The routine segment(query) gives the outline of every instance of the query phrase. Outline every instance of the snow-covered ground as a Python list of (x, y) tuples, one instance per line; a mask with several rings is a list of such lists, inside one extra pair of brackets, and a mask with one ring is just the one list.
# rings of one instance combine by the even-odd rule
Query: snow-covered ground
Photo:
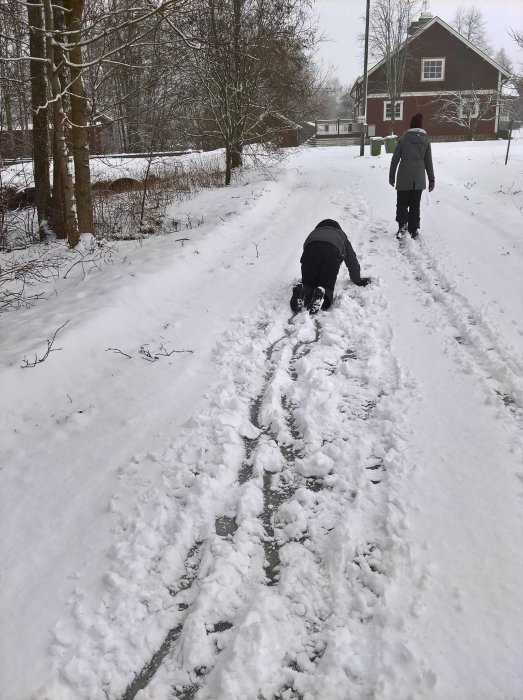
[[(422, 197), (421, 237), (398, 244), (394, 235), (395, 192), (388, 184), (389, 155), (359, 157), (358, 147), (303, 149), (293, 153), (272, 179), (252, 169), (233, 187), (208, 192), (173, 209), (172, 215), (204, 220), (203, 226), (184, 232), (185, 242), (169, 236), (119, 244), (110, 264), (58, 278), (33, 308), (6, 313), (0, 319), (1, 452), (0, 457), (1, 605), (0, 692), (1, 700), (95, 700), (108, 699), (289, 700), (520, 700), (523, 696), (523, 315), (523, 139), (513, 141), (508, 164), (504, 164), (506, 142), (433, 144), (436, 190)], [(332, 311), (292, 316), (288, 304), (304, 238), (320, 219), (339, 219), (373, 285), (359, 289), (341, 269)], [(25, 368), (24, 358), (42, 357), (53, 334), (62, 325), (47, 360)]]
[[(110, 182), (116, 179), (127, 178), (141, 180), (147, 171), (149, 176), (163, 174), (167, 170), (189, 170), (207, 165), (214, 165), (219, 166), (218, 159), (219, 151), (204, 152), (194, 151), (178, 156), (157, 156), (145, 157), (105, 156), (91, 157), (90, 162), (91, 181), (93, 185), (100, 183)], [(34, 187), (33, 166), (32, 161), (21, 161), (3, 168), (0, 173), (2, 187), (16, 191)]]

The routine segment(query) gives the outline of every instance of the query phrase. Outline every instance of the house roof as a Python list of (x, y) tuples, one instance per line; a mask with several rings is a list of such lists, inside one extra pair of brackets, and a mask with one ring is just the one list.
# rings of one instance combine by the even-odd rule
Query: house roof
[[(511, 74), (500, 64), (486, 54), (480, 49), (467, 39), (445, 22), (435, 15), (433, 18), (421, 25), (419, 29), (405, 40), (398, 48), (397, 51), (401, 51), (404, 47), (418, 37), (425, 31), (436, 23), (440, 25), (469, 48), (479, 55), (483, 59), (489, 63), (507, 78), (509, 78)], [(386, 58), (384, 58), (367, 71), (369, 76), (386, 62)], [(354, 90), (357, 85), (363, 81), (363, 76), (359, 76), (355, 82), (351, 91)]]

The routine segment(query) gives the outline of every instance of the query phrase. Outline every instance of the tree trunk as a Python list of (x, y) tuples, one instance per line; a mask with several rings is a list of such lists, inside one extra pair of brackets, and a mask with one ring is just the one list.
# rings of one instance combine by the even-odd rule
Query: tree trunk
[[(52, 229), (54, 233), (59, 240), (67, 239), (67, 231), (63, 198), (62, 170), (59, 166), (60, 160), (58, 153), (57, 135), (53, 126), (52, 131), (52, 162), (53, 170), (51, 204), (51, 213), (50, 220)], [(54, 109), (50, 117), (54, 125)]]
[(229, 185), (231, 181), (232, 156), (230, 145), (226, 145), (226, 166), (225, 181), (225, 185)]
[(75, 247), (79, 241), (79, 232), (76, 216), (72, 175), (69, 169), (69, 159), (66, 123), (66, 116), (64, 104), (65, 96), (60, 78), (59, 71), (62, 67), (62, 63), (59, 59), (59, 54), (52, 37), (52, 32), (58, 30), (63, 12), (57, 4), (52, 5), (52, 0), (43, 0), (46, 31), (46, 50), (48, 74), (48, 79), (53, 99), (53, 140), (54, 148), (53, 157), (56, 182), (53, 180), (53, 209), (55, 214), (55, 196), (63, 208), (63, 215), (62, 220), (58, 222), (58, 227), (62, 231), (56, 231), (57, 235), (62, 235), (67, 238), (70, 247)]
[[(240, 48), (240, 41), (242, 29), (242, 11), (245, 0), (234, 0), (234, 27), (233, 31), (234, 65), (234, 72), (233, 81), (234, 87), (232, 105), (235, 137), (241, 136), (239, 133), (241, 121), (241, 110), (238, 103), (241, 99), (242, 85), (242, 63), (243, 59)], [(234, 138), (231, 147), (231, 168), (236, 168), (242, 166), (242, 147), (241, 138)]]
[(396, 101), (393, 96), (391, 100), (391, 120), (389, 126), (389, 133), (390, 135), (394, 134), (395, 130), (395, 117), (396, 105)]
[[(41, 241), (45, 239), (46, 231), (45, 225), (49, 220), (51, 205), (51, 194), (49, 168), (50, 164), (49, 151), (49, 123), (48, 109), (45, 105), (47, 100), (47, 84), (45, 63), (41, 60), (30, 60), (32, 118), (33, 126), (33, 161), (35, 188), (35, 199), (39, 228), (39, 237)], [(45, 59), (45, 45), (43, 33), (43, 21), (41, 8), (37, 0), (28, 0), (27, 8), (29, 28), (30, 56), (39, 59)]]
[(241, 145), (234, 145), (231, 150), (231, 168), (233, 169), (242, 166), (243, 162), (242, 147)]
[(69, 53), (70, 65), (71, 134), (75, 174), (74, 182), (79, 232), (84, 233), (88, 232), (92, 233), (94, 228), (93, 221), (92, 194), (90, 176), (89, 152), (88, 113), (87, 102), (81, 70), (82, 58), (82, 51), (78, 43), (84, 4), (84, 0), (65, 0), (64, 7), (69, 11), (65, 13), (65, 22), (68, 33), (68, 41), (72, 46)]
[(4, 87), (9, 85), (7, 77), (4, 73), (4, 66), (2, 65), (0, 69), (0, 78), (3, 88), (0, 93), (0, 99), (2, 99), (3, 105), (3, 116), (5, 116), (5, 132), (4, 129), (4, 120), (2, 119), (1, 127), (4, 134), (3, 143), (9, 158), (16, 157), (13, 129), (11, 110), (11, 96), (9, 90)]

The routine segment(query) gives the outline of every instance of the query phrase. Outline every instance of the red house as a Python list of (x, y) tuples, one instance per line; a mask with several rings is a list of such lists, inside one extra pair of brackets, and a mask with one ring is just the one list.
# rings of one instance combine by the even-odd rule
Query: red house
[[(510, 76), (508, 71), (439, 18), (424, 12), (417, 22), (412, 23), (407, 40), (399, 47), (398, 52), (406, 52), (405, 71), (402, 89), (395, 102), (395, 119), (392, 121), (392, 105), (387, 87), (385, 59), (369, 69), (367, 95), (367, 123), (375, 126), (375, 136), (385, 136), (393, 132), (399, 134), (408, 129), (411, 116), (420, 111), (424, 117), (424, 124), (432, 140), (492, 139), (497, 137), (502, 116), (501, 88)], [(366, 113), (363, 101), (363, 77), (359, 77), (350, 92), (355, 100), (355, 117)]]

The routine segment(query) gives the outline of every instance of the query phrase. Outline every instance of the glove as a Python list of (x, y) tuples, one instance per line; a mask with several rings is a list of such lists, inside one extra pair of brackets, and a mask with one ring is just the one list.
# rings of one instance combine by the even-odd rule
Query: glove
[(362, 277), (359, 282), (355, 283), (358, 285), (356, 286), (360, 286), (364, 287), (371, 283), (371, 278), (367, 277)]
[(429, 181), (429, 192), (432, 192), (434, 189), (435, 185), (435, 181)]
[(395, 178), (391, 177), (389, 179), (389, 184), (392, 186), (396, 185), (395, 184)]

